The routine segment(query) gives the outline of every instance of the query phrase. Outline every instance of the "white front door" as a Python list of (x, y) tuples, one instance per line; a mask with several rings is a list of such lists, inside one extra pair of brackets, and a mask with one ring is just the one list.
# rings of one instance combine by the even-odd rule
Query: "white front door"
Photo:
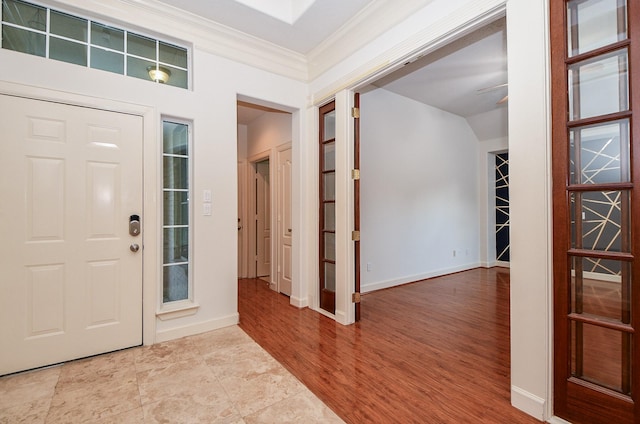
[(257, 266), (256, 267), (257, 277), (270, 276), (271, 258), (271, 204), (270, 200), (271, 196), (270, 191), (269, 161), (265, 160), (260, 162), (256, 163), (256, 255)]
[(278, 207), (279, 213), (279, 223), (278, 227), (279, 237), (278, 274), (278, 286), (280, 292), (290, 296), (292, 288), (292, 237), (291, 192), (292, 150), (290, 148), (283, 151), (279, 152), (279, 188), (278, 193), (279, 203)]
[[(142, 215), (142, 117), (0, 94), (0, 285), (0, 375), (142, 344), (142, 235), (129, 235), (130, 215)], [(141, 246), (136, 253), (134, 244)]]

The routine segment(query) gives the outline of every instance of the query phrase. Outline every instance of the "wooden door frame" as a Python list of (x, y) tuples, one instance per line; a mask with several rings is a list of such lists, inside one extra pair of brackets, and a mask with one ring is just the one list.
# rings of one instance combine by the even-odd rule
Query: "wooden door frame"
[(156, 311), (159, 307), (161, 301), (160, 297), (161, 293), (157, 284), (160, 274), (160, 267), (162, 231), (161, 220), (163, 214), (161, 202), (154, 202), (155, 196), (146, 195), (150, 193), (162, 193), (161, 181), (155, 171), (161, 166), (161, 151), (156, 139), (161, 132), (162, 122), (156, 114), (156, 110), (151, 107), (116, 101), (20, 84), (0, 81), (0, 94), (56, 103), (62, 103), (74, 106), (140, 116), (143, 122), (142, 148), (143, 184), (143, 210), (142, 229), (141, 233), (144, 238), (144, 248), (140, 253), (142, 257), (142, 345), (151, 345), (160, 341), (156, 331)]
[[(639, 243), (640, 219), (632, 219), (640, 207), (640, 199), (634, 195), (638, 190), (640, 161), (640, 138), (640, 120), (635, 117), (640, 111), (640, 87), (634, 87), (634, 83), (639, 81), (640, 69), (638, 61), (640, 54), (640, 19), (637, 1), (627, 1), (627, 19), (628, 39), (567, 59), (566, 12), (568, 0), (550, 1), (550, 32), (552, 89), (551, 93), (552, 119), (552, 157), (553, 199), (556, 204), (553, 214), (553, 226), (554, 244), (553, 248), (554, 300), (554, 411), (565, 418), (571, 419), (598, 420), (605, 419), (611, 422), (637, 422), (640, 416), (640, 398), (637, 391), (640, 386), (640, 367), (631, 365), (631, 397), (635, 403), (630, 403), (626, 396), (574, 377), (571, 370), (571, 330), (568, 315), (571, 310), (571, 294), (569, 288), (571, 268), (569, 251), (571, 247), (570, 211), (568, 206), (569, 174), (569, 127), (567, 67), (578, 60), (586, 60), (583, 56), (596, 57), (608, 51), (617, 51), (627, 47), (629, 55), (627, 66), (629, 97), (629, 121), (630, 152), (631, 232), (630, 251), (632, 255), (637, 254)], [(636, 308), (640, 307), (640, 296), (635, 289), (637, 285), (631, 284), (631, 327), (640, 329), (640, 320)], [(604, 120), (602, 114), (592, 118), (574, 120), (573, 127), (590, 125)], [(631, 344), (632, 357), (638, 358), (640, 343), (638, 335), (634, 333)], [(636, 257), (631, 263), (631, 275), (640, 276), (640, 261)], [(599, 402), (600, 395), (608, 395), (607, 404)], [(626, 116), (626, 112), (618, 112), (619, 120)]]

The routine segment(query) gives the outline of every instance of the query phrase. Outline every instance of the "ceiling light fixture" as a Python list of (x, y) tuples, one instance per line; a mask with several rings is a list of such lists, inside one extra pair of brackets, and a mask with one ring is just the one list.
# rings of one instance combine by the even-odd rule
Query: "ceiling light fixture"
[(162, 83), (166, 83), (171, 75), (171, 73), (169, 69), (163, 67), (149, 66), (147, 70), (151, 79), (156, 82)]

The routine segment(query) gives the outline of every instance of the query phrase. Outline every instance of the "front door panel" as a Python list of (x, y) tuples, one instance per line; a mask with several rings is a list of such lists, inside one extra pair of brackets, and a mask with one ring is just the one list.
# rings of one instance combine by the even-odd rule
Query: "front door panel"
[(0, 129), (2, 136), (0, 147), (0, 231), (2, 238), (0, 249), (1, 272), (0, 333), (3, 347), (0, 351), (0, 375), (137, 345), (142, 343), (142, 251), (133, 252), (132, 245), (142, 246), (142, 235), (129, 234), (130, 215), (142, 215), (142, 117), (29, 99), (0, 95)]

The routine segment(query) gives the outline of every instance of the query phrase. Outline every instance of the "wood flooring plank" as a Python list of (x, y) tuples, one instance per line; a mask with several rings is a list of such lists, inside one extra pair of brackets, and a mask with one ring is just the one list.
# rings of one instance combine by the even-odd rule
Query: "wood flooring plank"
[(240, 327), (298, 378), (344, 420), (350, 423), (535, 423), (539, 421), (510, 406), (509, 285), (509, 271), (500, 267), (467, 271), (362, 295), (362, 320), (354, 325), (344, 326), (307, 308), (299, 309), (289, 306), (289, 298), (271, 291), (264, 281), (251, 279), (239, 281), (239, 301)]

